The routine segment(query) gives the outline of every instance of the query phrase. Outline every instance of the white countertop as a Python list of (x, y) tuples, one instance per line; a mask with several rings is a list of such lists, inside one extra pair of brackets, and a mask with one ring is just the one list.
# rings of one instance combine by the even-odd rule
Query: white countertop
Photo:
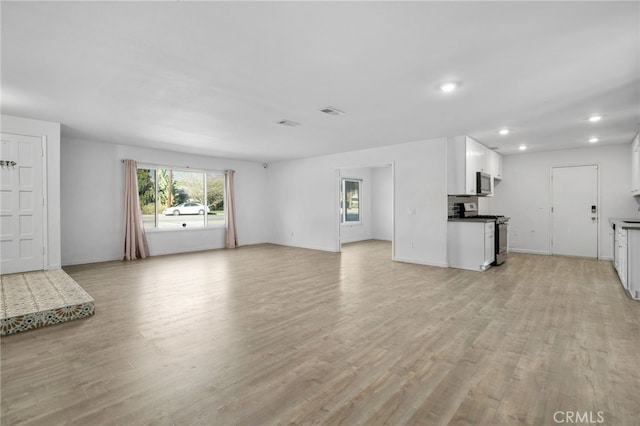
[[(640, 230), (640, 218), (610, 218), (609, 221), (610, 225), (614, 224), (618, 227), (625, 229), (635, 229)], [(630, 222), (637, 222), (635, 223), (628, 223)]]

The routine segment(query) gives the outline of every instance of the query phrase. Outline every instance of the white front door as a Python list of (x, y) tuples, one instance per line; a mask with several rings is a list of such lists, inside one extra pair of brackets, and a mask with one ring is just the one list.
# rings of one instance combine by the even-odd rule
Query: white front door
[(5, 274), (44, 269), (44, 233), (43, 214), (44, 210), (43, 183), (43, 143), (42, 138), (1, 133), (0, 159), (4, 162), (0, 167), (0, 273)]
[(564, 167), (552, 167), (552, 254), (598, 258), (598, 219), (599, 215), (598, 196), (598, 165), (588, 165), (584, 166)]

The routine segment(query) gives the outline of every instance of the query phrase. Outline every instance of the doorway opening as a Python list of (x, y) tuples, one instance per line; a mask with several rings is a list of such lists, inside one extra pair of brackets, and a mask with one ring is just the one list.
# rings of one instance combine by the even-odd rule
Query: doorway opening
[(337, 234), (336, 251), (341, 252), (344, 244), (352, 244), (367, 241), (389, 242), (391, 249), (391, 257), (393, 257), (394, 225), (394, 163), (343, 168), (337, 169), (336, 176), (336, 208), (337, 212), (336, 217)]

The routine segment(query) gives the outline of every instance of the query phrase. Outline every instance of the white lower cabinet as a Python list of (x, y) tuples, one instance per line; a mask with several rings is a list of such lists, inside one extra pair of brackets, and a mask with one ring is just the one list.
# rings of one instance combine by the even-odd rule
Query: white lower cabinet
[(630, 296), (635, 299), (640, 300), (640, 229), (636, 228), (626, 228), (617, 223), (614, 233), (614, 266), (624, 289), (629, 292)]
[(627, 285), (626, 287), (632, 298), (640, 301), (640, 229), (636, 229), (627, 231), (627, 256), (625, 260), (625, 263), (627, 271)]
[(448, 263), (450, 267), (479, 271), (483, 271), (491, 266), (495, 259), (495, 222), (491, 221), (482, 221), (478, 220), (474, 221), (457, 220), (448, 222)]
[(617, 264), (617, 271), (623, 287), (628, 290), (628, 282), (627, 278), (628, 274), (627, 259), (628, 250), (627, 241), (627, 230), (622, 228), (616, 229), (617, 237), (618, 250), (617, 255), (618, 255)]

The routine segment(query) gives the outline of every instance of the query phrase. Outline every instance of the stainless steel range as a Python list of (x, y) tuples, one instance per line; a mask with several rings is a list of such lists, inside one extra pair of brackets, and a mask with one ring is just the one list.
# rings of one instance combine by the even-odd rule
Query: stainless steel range
[(500, 265), (506, 261), (508, 254), (507, 250), (508, 232), (508, 222), (510, 218), (500, 215), (478, 215), (478, 219), (495, 219), (496, 226), (495, 231), (496, 260), (494, 261), (493, 265)]
[(510, 218), (503, 215), (478, 215), (477, 203), (460, 203), (458, 207), (458, 211), (461, 218), (495, 219), (495, 260), (491, 265), (500, 265), (506, 261), (508, 254), (507, 246), (508, 242), (508, 223)]

